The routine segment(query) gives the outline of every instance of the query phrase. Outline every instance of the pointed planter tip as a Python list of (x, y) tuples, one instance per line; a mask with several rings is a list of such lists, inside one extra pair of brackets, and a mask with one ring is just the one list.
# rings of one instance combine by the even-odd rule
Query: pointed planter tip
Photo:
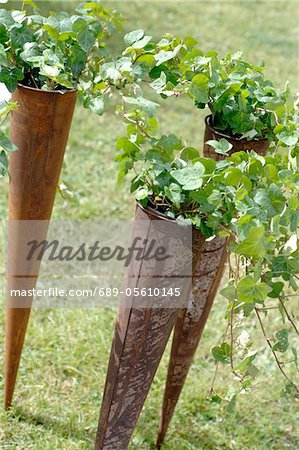
[(11, 297), (11, 289), (34, 289), (37, 280), (39, 265), (33, 262), (31, 267), (24, 268), (23, 278), (19, 275), (18, 260), (18, 241), (22, 240), (22, 221), (45, 221), (44, 227), (39, 228), (39, 238), (45, 238), (47, 233), (47, 222), (51, 216), (64, 155), (76, 101), (76, 90), (63, 92), (55, 91), (46, 91), (19, 85), (12, 97), (14, 101), (18, 103), (18, 109), (11, 112), (11, 140), (17, 146), (18, 150), (10, 155), (10, 172), (11, 178), (9, 192), (9, 224), (14, 223), (18, 225), (12, 229), (8, 226), (8, 252), (9, 268), (7, 290), (6, 341), (4, 404), (6, 409), (11, 405), (19, 364), (31, 308), (31, 298)]

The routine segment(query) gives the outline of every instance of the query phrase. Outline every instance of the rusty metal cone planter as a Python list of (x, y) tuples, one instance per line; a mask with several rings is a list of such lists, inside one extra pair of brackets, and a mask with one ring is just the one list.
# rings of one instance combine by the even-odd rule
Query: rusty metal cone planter
[(206, 142), (210, 140), (216, 140), (225, 139), (232, 144), (232, 148), (229, 153), (231, 154), (235, 152), (242, 151), (249, 152), (252, 150), (261, 155), (265, 155), (269, 147), (270, 143), (267, 139), (252, 139), (254, 140), (239, 139), (228, 135), (215, 129), (212, 123), (212, 115), (210, 115), (205, 118), (205, 124), (206, 124), (204, 136), (204, 156), (218, 160), (225, 159), (225, 155), (216, 154), (214, 148), (207, 144)]
[(164, 395), (162, 412), (157, 442), (157, 448), (160, 448), (164, 440), (168, 427), (181, 393), (208, 317), (224, 270), (227, 255), (225, 239), (214, 239), (213, 241), (207, 242), (197, 264), (193, 281), (192, 294), (190, 300), (189, 307), (185, 309), (181, 309), (178, 314), (175, 325), (165, 391)]
[[(188, 307), (179, 311), (175, 325), (171, 353), (163, 402), (160, 424), (156, 446), (160, 448), (165, 438), (168, 427), (181, 393), (208, 317), (224, 271), (227, 257), (227, 244), (225, 238), (217, 238), (206, 242), (195, 269), (192, 291)], [(235, 139), (217, 131), (211, 125), (211, 116), (207, 116), (204, 138), (204, 156), (218, 160), (224, 159), (226, 157), (216, 153), (214, 149), (205, 142), (209, 140), (218, 140), (225, 137), (233, 146), (230, 153), (254, 150), (261, 155), (265, 154), (269, 146), (269, 140), (259, 140), (247, 141), (243, 139)]]
[[(139, 305), (140, 298), (121, 298), (121, 305), (118, 315), (107, 374), (95, 447), (96, 450), (125, 450), (128, 445), (166, 345), (177, 315), (177, 307), (171, 303), (166, 307), (157, 306), (157, 299), (146, 298), (146, 307)], [(135, 263), (129, 269), (124, 282), (124, 288), (128, 287), (133, 288), (156, 287), (158, 282), (151, 277), (143, 277), (145, 262)], [(146, 222), (141, 234), (147, 238), (151, 235), (156, 220), (160, 218), (156, 213), (137, 206), (135, 220)], [(199, 256), (205, 239), (198, 231), (194, 230), (192, 234), (193, 245), (191, 261), (195, 264)], [(183, 279), (181, 295), (187, 301), (191, 290), (192, 273), (187, 283)], [(174, 283), (170, 279), (169, 286)]]
[(38, 236), (40, 240), (46, 237), (47, 229), (53, 206), (69, 132), (76, 101), (76, 90), (64, 93), (34, 89), (19, 85), (13, 96), (13, 100), (17, 102), (20, 107), (11, 114), (11, 139), (19, 149), (10, 156), (10, 170), (11, 178), (9, 194), (9, 223), (19, 224), (12, 231), (9, 226), (8, 249), (9, 270), (7, 288), (6, 344), (4, 407), (8, 408), (11, 404), (22, 350), (31, 308), (31, 298), (10, 297), (11, 289), (33, 289), (36, 284), (39, 266), (36, 261), (24, 268), (24, 273), (20, 275), (18, 264), (19, 253), (18, 240), (22, 240), (22, 221), (45, 221), (43, 226), (39, 227)]

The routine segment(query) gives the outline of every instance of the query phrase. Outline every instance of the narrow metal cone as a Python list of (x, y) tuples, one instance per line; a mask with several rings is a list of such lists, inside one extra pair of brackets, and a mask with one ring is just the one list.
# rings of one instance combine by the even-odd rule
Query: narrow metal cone
[[(13, 95), (13, 100), (18, 103), (19, 108), (11, 113), (11, 139), (19, 150), (10, 155), (10, 172), (11, 178), (9, 194), (9, 223), (22, 223), (16, 221), (45, 221), (43, 227), (39, 228), (39, 238), (45, 238), (53, 206), (69, 132), (76, 101), (76, 91), (69, 91), (63, 94), (58, 92), (46, 91), (19, 86)], [(13, 232), (9, 228), (8, 245), (8, 258), (10, 265), (7, 287), (6, 342), (4, 404), (6, 409), (11, 405), (20, 359), (30, 313), (31, 298), (10, 297), (11, 289), (31, 289), (35, 287), (38, 274), (39, 265), (33, 262), (31, 268), (25, 267), (23, 276), (18, 275), (18, 239), (22, 240), (22, 225), (18, 234), (15, 228)]]
[[(168, 427), (181, 393), (208, 317), (223, 274), (227, 257), (227, 250), (226, 239), (217, 238), (212, 241), (206, 242), (195, 269), (192, 291), (188, 308), (180, 310), (175, 325), (171, 353), (163, 402), (160, 424), (156, 446), (160, 448), (165, 438)], [(248, 141), (244, 140), (228, 139), (233, 146), (231, 152), (255, 150), (259, 155), (264, 155), (269, 147), (269, 142), (265, 140)], [(205, 143), (209, 140), (218, 140), (226, 136), (218, 132), (209, 124), (211, 116), (206, 117), (206, 126), (204, 138), (204, 156), (219, 160), (226, 158), (216, 153), (212, 147)]]
[[(135, 299), (127, 299), (123, 301), (117, 318), (114, 339), (112, 346), (107, 374), (95, 447), (96, 450), (123, 450), (127, 449), (131, 437), (166, 345), (177, 315), (177, 307), (157, 307), (156, 300), (149, 298), (147, 307), (139, 307)], [(156, 287), (157, 280), (145, 279), (139, 276), (135, 278), (132, 273), (144, 274), (144, 262), (139, 262), (125, 279), (125, 287)], [(148, 229), (143, 228), (143, 233), (150, 235), (154, 219), (138, 206), (136, 213), (136, 219), (146, 220)], [(201, 234), (196, 231), (197, 239), (196, 246), (198, 254), (201, 250), (204, 240)], [(183, 290), (182, 296), (187, 300), (190, 294), (191, 286), (191, 278)], [(193, 258), (197, 257), (193, 251)]]
[(164, 395), (162, 411), (157, 443), (157, 448), (160, 448), (164, 440), (168, 427), (187, 376), (196, 350), (198, 345), (215, 296), (224, 270), (227, 255), (225, 239), (214, 239), (213, 241), (207, 242), (198, 262), (195, 271), (193, 282), (192, 294), (188, 308), (180, 310), (176, 320), (166, 384)]

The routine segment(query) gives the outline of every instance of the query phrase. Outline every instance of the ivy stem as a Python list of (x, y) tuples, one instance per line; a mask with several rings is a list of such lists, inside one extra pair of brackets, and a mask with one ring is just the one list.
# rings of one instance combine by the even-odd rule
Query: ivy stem
[(297, 335), (299, 335), (299, 331), (295, 323), (292, 318), (291, 318), (289, 313), (281, 297), (279, 295), (278, 298), (286, 315), (287, 318), (292, 325)]
[(214, 372), (212, 381), (211, 386), (209, 390), (209, 394), (212, 395), (210, 394), (215, 394), (214, 387), (216, 381), (217, 373), (218, 375), (219, 362), (217, 361), (216, 363)]
[(299, 395), (299, 390), (298, 388), (289, 377), (284, 370), (280, 362), (277, 357), (275, 350), (274, 350), (270, 340), (267, 336), (261, 317), (259, 312), (257, 308), (255, 308), (255, 311), (257, 315), (261, 328), (263, 335), (274, 357), (278, 367), (280, 371), (285, 378), (289, 382), (293, 385), (296, 391), (298, 397)]
[(127, 121), (135, 125), (136, 127), (144, 136), (145, 137), (151, 140), (153, 138), (145, 131), (147, 130), (145, 130), (141, 127), (137, 118), (134, 120), (127, 118)]
[(234, 312), (235, 300), (234, 300), (231, 308), (230, 315), (229, 325), (230, 327), (230, 363), (232, 371), (234, 371), (234, 365), (233, 354), (234, 336), (233, 332), (234, 332), (233, 326), (234, 326), (233, 320)]
[(274, 306), (270, 307), (264, 307), (260, 308), (256, 307), (256, 309), (258, 312), (262, 312), (270, 310), (278, 309), (278, 306)]
[(38, 90), (39, 88), (35, 80), (33, 75), (31, 73), (30, 76), (33, 82), (34, 85)]
[(238, 242), (238, 239), (236, 234), (231, 230), (227, 228), (220, 224), (219, 223), (219, 228), (223, 230), (233, 237), (236, 242)]

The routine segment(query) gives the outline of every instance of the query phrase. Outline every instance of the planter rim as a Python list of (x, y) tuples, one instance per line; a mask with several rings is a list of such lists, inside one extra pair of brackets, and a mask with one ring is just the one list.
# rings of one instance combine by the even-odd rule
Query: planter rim
[(145, 207), (141, 205), (139, 201), (136, 200), (136, 204), (142, 211), (148, 215), (152, 216), (158, 219), (167, 221), (171, 222), (175, 222), (175, 219), (168, 217), (162, 213), (155, 210), (150, 207)]
[(234, 140), (238, 142), (248, 142), (252, 141), (259, 142), (268, 142), (270, 141), (266, 138), (255, 138), (247, 140), (246, 138), (240, 138), (233, 136), (230, 135), (216, 129), (211, 125), (212, 114), (211, 114), (205, 117), (205, 123), (212, 131), (213, 132), (224, 138), (231, 139), (229, 140)]
[(24, 85), (22, 83), (18, 83), (18, 89), (26, 90), (30, 91), (39, 92), (45, 94), (56, 94), (65, 95), (75, 93), (77, 92), (77, 89), (66, 89), (65, 93), (58, 90), (57, 91), (53, 90), (44, 90), (39, 88), (35, 88)]

